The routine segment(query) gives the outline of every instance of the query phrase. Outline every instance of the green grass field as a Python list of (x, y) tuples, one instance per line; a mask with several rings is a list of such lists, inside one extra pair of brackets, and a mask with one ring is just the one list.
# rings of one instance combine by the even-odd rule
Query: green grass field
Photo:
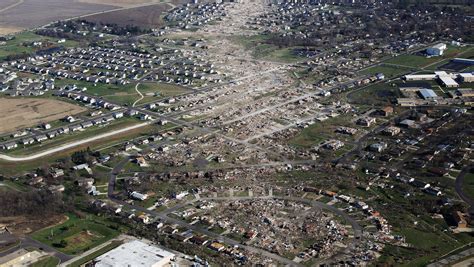
[[(62, 79), (56, 81), (56, 86), (60, 87), (62, 86), (75, 84), (80, 88), (87, 88), (87, 94), (103, 98), (116, 103), (121, 104), (131, 105), (141, 97), (139, 95), (135, 90), (136, 83), (132, 83), (125, 85), (104, 84), (100, 83), (95, 85), (92, 83), (84, 81), (78, 81), (70, 79)], [(138, 90), (146, 97), (139, 103), (144, 103), (160, 99), (166, 97), (174, 96), (191, 91), (188, 89), (178, 85), (162, 83), (140, 83)]]
[(426, 67), (430, 65), (444, 60), (449, 59), (456, 57), (461, 57), (468, 56), (474, 49), (474, 47), (469, 46), (465, 47), (457, 47), (448, 45), (448, 49), (445, 52), (443, 56), (427, 58), (427, 57), (416, 55), (401, 55), (383, 62), (393, 64), (405, 66), (419, 68)]
[(58, 258), (52, 256), (48, 256), (30, 265), (30, 267), (55, 267), (59, 265), (60, 261)]
[[(23, 43), (28, 42), (40, 41), (43, 42), (49, 41), (53, 43), (56, 43), (58, 39), (56, 38), (47, 37), (38, 35), (30, 31), (26, 31), (15, 35), (15, 39), (6, 42), (6, 44), (0, 46), (0, 60), (4, 59), (10, 55), (26, 53), (33, 53), (39, 49), (34, 47), (29, 46), (29, 47), (23, 45)], [(74, 41), (66, 41), (66, 43), (60, 44), (66, 47), (70, 47), (77, 46), (78, 43)]]
[(88, 250), (113, 238), (118, 236), (119, 232), (109, 227), (112, 225), (107, 225), (105, 222), (98, 220), (79, 218), (73, 215), (69, 215), (69, 220), (64, 223), (63, 224), (41, 230), (32, 234), (33, 238), (41, 242), (49, 245), (64, 253), (72, 255), (81, 253)]
[(393, 78), (407, 73), (411, 73), (409, 68), (400, 67), (385, 65), (382, 64), (365, 69), (360, 72), (362, 74), (370, 75), (374, 75), (378, 73), (383, 73), (385, 76), (385, 78)]
[(469, 196), (473, 199), (474, 199), (474, 175), (473, 173), (469, 173), (464, 177), (463, 192)]

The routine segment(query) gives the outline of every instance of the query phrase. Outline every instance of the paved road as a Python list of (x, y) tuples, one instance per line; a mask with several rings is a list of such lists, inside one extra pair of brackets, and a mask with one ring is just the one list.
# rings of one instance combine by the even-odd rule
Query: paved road
[(460, 198), (470, 206), (470, 213), (474, 214), (474, 199), (470, 196), (465, 193), (463, 189), (464, 180), (466, 175), (470, 173), (473, 169), (474, 171), (474, 165), (464, 167), (456, 179), (455, 184), (455, 189)]
[(34, 160), (40, 158), (62, 151), (79, 146), (95, 141), (109, 137), (111, 137), (123, 133), (144, 127), (154, 122), (153, 120), (149, 122), (143, 123), (135, 125), (121, 129), (109, 132), (92, 137), (88, 138), (78, 141), (69, 143), (47, 150), (37, 153), (33, 155), (25, 156), (11, 156), (0, 154), (0, 159), (3, 160), (13, 162), (18, 162)]
[[(62, 262), (68, 261), (69, 260), (73, 258), (73, 256), (68, 255), (61, 252), (52, 247), (35, 240), (30, 237), (26, 236), (26, 237), (19, 237), (20, 243), (16, 246), (8, 250), (1, 252), (0, 253), (0, 257), (6, 256), (7, 255), (19, 249), (22, 249), (35, 248), (41, 251), (43, 251), (53, 256), (58, 258)], [(8, 238), (8, 236), (0, 236), (0, 237), (4, 238)], [(1, 235), (11, 235), (7, 233), (5, 233)]]

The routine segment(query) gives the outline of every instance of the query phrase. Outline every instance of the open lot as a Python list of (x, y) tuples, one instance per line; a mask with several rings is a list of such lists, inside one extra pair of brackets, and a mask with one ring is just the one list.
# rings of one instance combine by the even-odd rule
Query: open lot
[(3, 133), (10, 132), (22, 128), (34, 126), (40, 123), (54, 121), (52, 120), (57, 120), (66, 116), (80, 113), (86, 111), (86, 109), (82, 107), (57, 100), (37, 98), (17, 98), (13, 99), (7, 98), (0, 98), (0, 132)]
[(101, 4), (118, 6), (123, 7), (128, 7), (145, 4), (152, 3), (159, 3), (163, 1), (157, 0), (79, 0), (78, 2), (93, 4)]
[(117, 231), (110, 228), (104, 223), (86, 219), (82, 219), (70, 214), (69, 220), (63, 224), (41, 230), (32, 235), (34, 239), (54, 247), (67, 254), (77, 254), (90, 249), (113, 238), (118, 235)]
[[(161, 15), (166, 11), (172, 8), (171, 4), (165, 3), (160, 3), (155, 5), (140, 7), (122, 10), (89, 16), (85, 20), (93, 22), (107, 24), (116, 24), (122, 26), (132, 25), (144, 28), (155, 28), (163, 26), (163, 20)], [(121, 2), (132, 2), (130, 1), (119, 1), (119, 6)], [(103, 2), (101, 1), (93, 1), (96, 2)], [(142, 0), (140, 2), (146, 2)], [(109, 1), (112, 2), (116, 1)]]
[(113, 9), (118, 7), (104, 4), (92, 3), (84, 3), (80, 1), (72, 0), (22, 0), (20, 4), (14, 6), (3, 12), (0, 12), (0, 28), (13, 29), (21, 29), (37, 27), (58, 20), (66, 19), (72, 17), (94, 13)]
[(463, 47), (457, 47), (448, 45), (448, 48), (443, 56), (435, 57), (431, 57), (429, 58), (424, 56), (418, 55), (402, 55), (383, 62), (386, 63), (394, 64), (398, 65), (412, 67), (427, 67), (438, 62), (448, 59), (456, 57), (464, 57), (470, 54), (474, 48), (469, 46)]
[[(0, 60), (5, 59), (8, 55), (22, 54), (24, 53), (29, 54), (37, 51), (41, 48), (37, 48), (30, 46), (26, 45), (27, 43), (36, 42), (41, 42), (45, 43), (47, 42), (56, 43), (58, 39), (38, 35), (30, 31), (26, 31), (19, 34), (17, 34), (13, 40), (6, 41), (6, 44), (0, 46)], [(63, 45), (66, 47), (70, 47), (78, 44), (77, 42), (68, 40)], [(0, 24), (0, 32), (2, 28)]]

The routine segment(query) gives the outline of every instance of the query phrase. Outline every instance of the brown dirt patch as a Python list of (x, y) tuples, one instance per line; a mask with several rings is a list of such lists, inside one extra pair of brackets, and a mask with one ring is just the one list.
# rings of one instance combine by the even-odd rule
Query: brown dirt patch
[(0, 98), (0, 132), (3, 133), (9, 132), (28, 127), (35, 126), (41, 123), (48, 122), (60, 119), (68, 115), (74, 115), (86, 111), (86, 108), (76, 105), (53, 99), (29, 98), (19, 98), (15, 99), (5, 98)]
[(128, 7), (133, 6), (150, 3), (158, 3), (161, 1), (157, 0), (80, 0), (78, 1), (84, 3), (101, 4), (110, 5), (124, 7)]
[(67, 220), (67, 216), (61, 215), (57, 215), (53, 216), (48, 216), (43, 218), (20, 216), (4, 217), (0, 217), (0, 224), (6, 225), (11, 233), (17, 236), (21, 236), (26, 235), (44, 228), (50, 226), (60, 224)]

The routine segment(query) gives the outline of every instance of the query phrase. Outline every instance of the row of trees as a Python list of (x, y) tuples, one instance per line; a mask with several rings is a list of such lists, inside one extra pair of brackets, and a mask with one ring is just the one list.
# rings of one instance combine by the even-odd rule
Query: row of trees
[(45, 190), (36, 190), (28, 192), (8, 191), (5, 191), (0, 194), (0, 217), (17, 216), (46, 216), (56, 214), (65, 210), (65, 206), (64, 203), (59, 195), (53, 194)]

